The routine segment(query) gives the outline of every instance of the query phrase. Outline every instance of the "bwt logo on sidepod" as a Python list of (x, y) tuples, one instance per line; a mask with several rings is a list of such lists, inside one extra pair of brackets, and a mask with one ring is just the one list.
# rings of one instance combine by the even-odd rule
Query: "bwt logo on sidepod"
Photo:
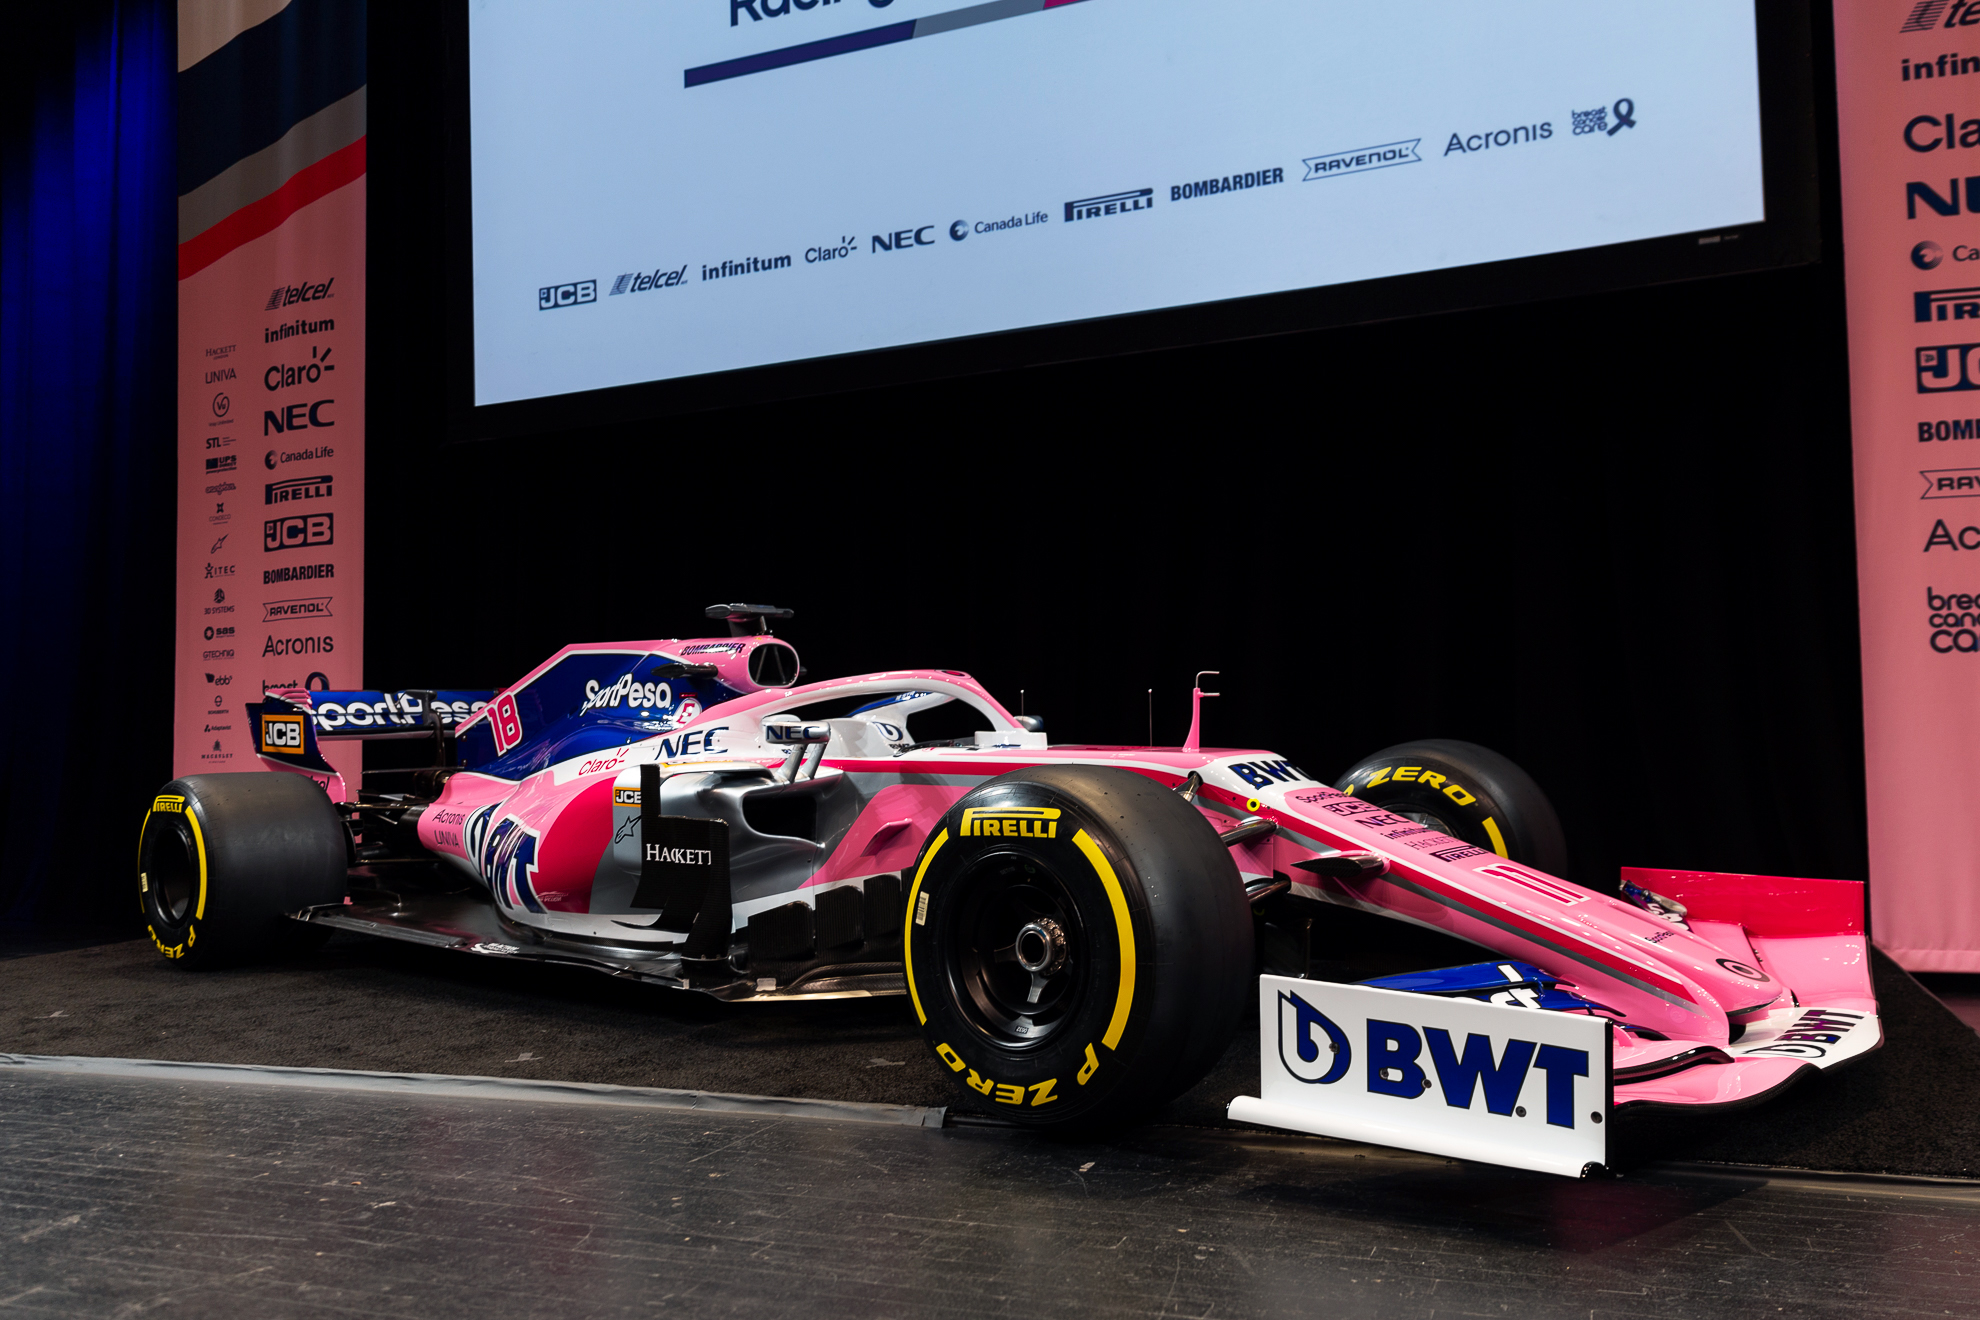
[[(1491, 1037), (1469, 1032), (1460, 1053), (1446, 1028), (1416, 1026), (1371, 1018), (1367, 1020), (1362, 1074), (1367, 1092), (1413, 1101), (1434, 1086), (1420, 1059), (1427, 1046), (1437, 1085), (1450, 1108), (1471, 1109), (1475, 1095), (1482, 1089), (1488, 1113), (1509, 1117), (1526, 1113), (1517, 1105), (1530, 1071), (1545, 1073), (1545, 1119), (1551, 1126), (1576, 1127), (1575, 1078), (1590, 1075), (1589, 1051), (1509, 1038), (1496, 1060)], [(1331, 1085), (1346, 1079), (1353, 1070), (1354, 1048), (1341, 1028), (1295, 993), (1279, 992), (1279, 1055), (1290, 1076), (1308, 1084)]]
[(537, 866), (539, 835), (526, 827), (515, 816), (506, 816), (480, 839), (476, 854), (482, 875), (499, 901), (506, 906), (540, 913), (545, 910), (533, 887)]

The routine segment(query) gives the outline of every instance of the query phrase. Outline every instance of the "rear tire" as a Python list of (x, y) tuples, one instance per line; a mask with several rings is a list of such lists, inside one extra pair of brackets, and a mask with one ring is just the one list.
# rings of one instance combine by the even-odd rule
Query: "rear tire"
[(1111, 767), (1052, 766), (1014, 771), (974, 789), (950, 809), (923, 848), (907, 900), (907, 970), (911, 996), (929, 1045), (957, 1082), (1015, 1124), (1043, 1128), (1087, 1127), (1129, 1121), (1186, 1090), (1210, 1071), (1236, 1035), (1252, 990), (1253, 921), (1236, 866), (1204, 817), (1174, 792), (1132, 772)]
[(311, 906), (340, 902), (346, 893), (347, 844), (344, 827), (320, 786), (302, 776), (277, 771), (186, 776), (171, 782), (157, 794), (140, 830), (140, 903), (151, 938), (163, 957), (189, 967), (204, 968), (259, 958), (291, 955), (319, 945), (328, 931), (289, 919), (287, 914)]
[(1337, 781), (1335, 787), (1471, 844), (1554, 875), (1566, 875), (1568, 859), (1564, 835), (1553, 806), (1532, 778), (1511, 760), (1482, 746), (1457, 740), (1423, 738), (1386, 748), (1360, 761)]

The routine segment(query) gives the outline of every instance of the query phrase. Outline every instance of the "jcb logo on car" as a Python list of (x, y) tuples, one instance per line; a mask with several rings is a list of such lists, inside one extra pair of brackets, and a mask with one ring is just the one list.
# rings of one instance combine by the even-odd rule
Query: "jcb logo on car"
[(641, 790), (637, 788), (614, 787), (613, 800), (615, 806), (631, 806), (638, 807), (641, 803)]
[(968, 837), (996, 836), (1009, 837), (1055, 838), (1061, 812), (1059, 808), (1026, 807), (999, 809), (964, 808), (959, 834)]
[(299, 753), (304, 747), (303, 716), (299, 715), (273, 715), (265, 717), (262, 725), (261, 752), (271, 754)]

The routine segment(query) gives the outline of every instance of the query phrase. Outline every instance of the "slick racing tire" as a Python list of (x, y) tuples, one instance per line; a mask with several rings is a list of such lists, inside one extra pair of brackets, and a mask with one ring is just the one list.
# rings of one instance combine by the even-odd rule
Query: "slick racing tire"
[(340, 902), (346, 893), (346, 832), (323, 790), (311, 780), (292, 773), (254, 772), (186, 776), (168, 783), (154, 799), (140, 829), (139, 902), (151, 937), (162, 956), (188, 967), (203, 968), (304, 951), (320, 943), (327, 930), (291, 920), (286, 914), (315, 905)]
[(1377, 803), (1391, 811), (1471, 844), (1554, 875), (1565, 875), (1568, 861), (1564, 836), (1553, 806), (1532, 778), (1509, 759), (1482, 746), (1457, 740), (1424, 739), (1391, 746), (1361, 760), (1336, 782), (1337, 789)]
[(1236, 1034), (1253, 986), (1253, 926), (1241, 879), (1212, 826), (1178, 794), (1136, 774), (1112, 767), (1057, 766), (1016, 770), (973, 789), (951, 808), (923, 846), (908, 893), (906, 967), (911, 999), (931, 1049), (958, 1085), (1013, 1123), (1040, 1128), (1088, 1128), (1125, 1122), (1184, 1091), (1209, 1072)]

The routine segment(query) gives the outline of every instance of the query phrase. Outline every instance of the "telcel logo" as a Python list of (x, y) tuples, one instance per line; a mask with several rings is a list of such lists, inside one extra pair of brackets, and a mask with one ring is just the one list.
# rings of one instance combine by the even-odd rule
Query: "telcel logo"
[(1900, 33), (1926, 32), (1939, 28), (1950, 29), (1956, 27), (1980, 25), (1980, 4), (1973, 0), (1918, 0), (1901, 26)]

